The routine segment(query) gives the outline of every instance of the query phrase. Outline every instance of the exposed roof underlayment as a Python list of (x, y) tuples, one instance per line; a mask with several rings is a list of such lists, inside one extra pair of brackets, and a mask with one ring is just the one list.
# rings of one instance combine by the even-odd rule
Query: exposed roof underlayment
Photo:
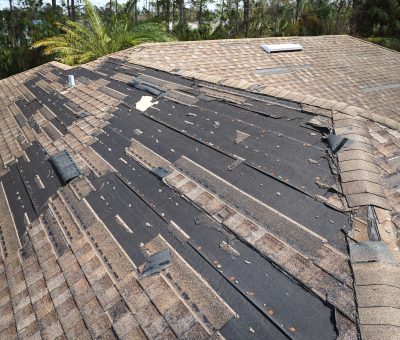
[[(397, 338), (400, 329), (399, 300), (400, 279), (398, 229), (400, 219), (399, 172), (400, 146), (399, 121), (390, 111), (387, 116), (349, 102), (327, 100), (247, 80), (227, 79), (228, 69), (212, 73), (204, 64), (204, 71), (177, 68), (178, 59), (166, 64), (170, 53), (185, 44), (146, 45), (112, 55), (73, 69), (58, 63), (51, 63), (0, 81), (0, 247), (0, 338), (99, 338), (141, 339), (248, 338), (356, 339), (359, 333), (363, 339)], [(65, 150), (82, 174), (66, 183), (58, 175), (48, 157)], [(326, 58), (334, 37), (298, 38), (305, 50), (290, 53), (291, 58), (315, 58), (308, 52), (313, 40), (317, 46), (326, 39)], [(211, 47), (229, 50), (241, 44), (259, 46), (261, 39), (214, 42)], [(135, 55), (150, 55), (162, 46), (165, 53), (162, 62), (129, 59)], [(365, 46), (356, 39), (336, 36), (337, 42), (346, 42), (347, 51)], [(365, 43), (368, 48), (384, 54), (389, 66), (399, 55)], [(74, 75), (76, 86), (68, 87), (68, 75)], [(204, 42), (186, 44), (201, 50)], [(390, 97), (396, 89), (392, 87), (383, 89)], [(235, 60), (248, 55), (250, 48), (246, 48)], [(330, 133), (336, 136), (333, 144), (326, 139)]]

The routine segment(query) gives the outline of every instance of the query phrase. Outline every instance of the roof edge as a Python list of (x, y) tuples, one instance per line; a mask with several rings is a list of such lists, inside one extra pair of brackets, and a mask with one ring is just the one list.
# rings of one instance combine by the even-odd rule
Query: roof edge
[[(242, 38), (220, 39), (211, 39), (201, 40), (203, 42), (215, 43), (228, 42), (245, 42), (258, 40), (260, 41), (270, 39), (275, 39), (280, 38), (287, 39), (294, 38), (292, 39), (299, 38), (303, 38), (320, 39), (326, 37), (351, 37), (346, 34), (337, 34), (335, 35), (330, 35), (308, 36), (298, 36), (300, 35), (294, 36), (268, 37), (246, 38)], [(179, 41), (165, 42), (145, 43), (132, 48), (139, 48), (147, 46), (167, 45), (182, 44), (198, 44), (200, 40), (191, 40), (189, 41)]]

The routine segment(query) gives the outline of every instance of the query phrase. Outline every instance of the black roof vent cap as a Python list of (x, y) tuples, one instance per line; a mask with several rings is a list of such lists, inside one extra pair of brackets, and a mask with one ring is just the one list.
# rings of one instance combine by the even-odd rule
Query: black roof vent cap
[(83, 174), (69, 153), (65, 150), (64, 150), (50, 157), (49, 160), (54, 168), (56, 173), (63, 183), (66, 184), (73, 179)]
[(351, 141), (347, 138), (336, 135), (335, 134), (331, 132), (326, 138), (328, 145), (335, 154), (343, 147), (346, 145), (350, 145), (349, 144)]

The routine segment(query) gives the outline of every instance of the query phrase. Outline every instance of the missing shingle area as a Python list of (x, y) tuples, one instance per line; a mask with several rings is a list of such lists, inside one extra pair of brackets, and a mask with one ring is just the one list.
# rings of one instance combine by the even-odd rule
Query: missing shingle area
[(287, 73), (301, 69), (307, 69), (312, 68), (312, 64), (305, 64), (301, 65), (290, 65), (278, 67), (264, 68), (257, 68), (255, 71), (256, 74), (267, 75), (275, 75)]

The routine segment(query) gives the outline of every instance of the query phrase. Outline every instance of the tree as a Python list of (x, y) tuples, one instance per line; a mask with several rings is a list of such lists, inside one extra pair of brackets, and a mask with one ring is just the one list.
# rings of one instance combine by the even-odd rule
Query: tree
[(353, 12), (351, 20), (352, 26), (352, 31), (366, 37), (374, 36), (377, 37), (381, 36), (386, 37), (392, 36), (400, 38), (400, 4), (399, 0), (358, 0), (354, 2), (353, 8)]
[(15, 25), (15, 21), (13, 7), (12, 0), (9, 0), (10, 16), (10, 27), (11, 43), (13, 47), (16, 46), (16, 38)]
[(87, 18), (87, 24), (69, 21), (64, 25), (59, 25), (63, 34), (51, 37), (38, 41), (32, 45), (35, 48), (44, 47), (44, 53), (47, 55), (55, 55), (64, 63), (71, 65), (85, 63), (107, 54), (115, 52), (122, 49), (146, 42), (155, 41), (168, 41), (173, 39), (166, 31), (165, 26), (161, 24), (148, 22), (135, 25), (130, 24), (130, 20), (126, 17), (116, 18), (110, 25), (106, 25), (93, 5), (87, 0), (83, 0), (85, 10)]
[(76, 15), (75, 0), (71, 0), (71, 7), (70, 12), (71, 10), (71, 16), (70, 20), (75, 21), (76, 19)]
[(182, 25), (186, 24), (185, 23), (185, 4), (184, 0), (176, 0), (178, 1), (179, 13), (179, 23)]
[(244, 23), (245, 37), (248, 37), (249, 32), (250, 16), (250, 10), (251, 0), (243, 0), (243, 5), (244, 19)]

